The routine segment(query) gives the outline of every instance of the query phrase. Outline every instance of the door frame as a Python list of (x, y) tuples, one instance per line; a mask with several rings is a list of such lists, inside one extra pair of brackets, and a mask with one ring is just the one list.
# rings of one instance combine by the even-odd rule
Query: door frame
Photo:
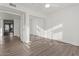
[[(14, 20), (10, 20), (4, 19), (3, 22), (3, 36), (6, 36), (4, 34), (5, 28), (5, 24), (6, 24), (13, 24), (13, 31), (12, 32), (14, 37)], [(12, 23), (5, 23), (5, 21), (12, 21)], [(10, 32), (10, 30), (9, 30), (9, 34)], [(10, 25), (9, 26), (10, 29), (10, 26)]]

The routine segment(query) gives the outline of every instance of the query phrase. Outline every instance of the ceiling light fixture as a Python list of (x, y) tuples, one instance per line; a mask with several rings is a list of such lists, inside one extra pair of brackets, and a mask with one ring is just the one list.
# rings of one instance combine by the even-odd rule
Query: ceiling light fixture
[(50, 4), (45, 4), (45, 8), (49, 8), (50, 6)]

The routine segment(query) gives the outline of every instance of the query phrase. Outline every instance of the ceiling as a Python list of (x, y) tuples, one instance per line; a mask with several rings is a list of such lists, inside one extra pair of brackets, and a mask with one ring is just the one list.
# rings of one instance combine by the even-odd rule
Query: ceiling
[(18, 6), (21, 7), (28, 8), (32, 10), (33, 10), (47, 14), (51, 14), (51, 13), (59, 10), (63, 8), (72, 7), (70, 6), (78, 5), (78, 3), (48, 3), (50, 4), (50, 8), (45, 8), (45, 4), (47, 3), (13, 3), (16, 4), (17, 8)]

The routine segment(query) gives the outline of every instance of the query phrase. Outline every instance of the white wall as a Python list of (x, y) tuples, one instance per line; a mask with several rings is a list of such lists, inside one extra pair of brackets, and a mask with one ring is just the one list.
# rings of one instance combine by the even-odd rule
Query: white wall
[(3, 25), (2, 20), (0, 16), (0, 44), (3, 44), (3, 38), (2, 40), (3, 36), (2, 37), (3, 34), (3, 27), (2, 23)]
[[(44, 30), (45, 24), (45, 19), (41, 17), (34, 16), (30, 16), (29, 21), (30, 19), (30, 34), (39, 35), (37, 32), (37, 31), (41, 32), (40, 31)], [(39, 26), (40, 29), (38, 29)]]
[(74, 45), (78, 45), (79, 47), (79, 5), (77, 5), (67, 8), (65, 8), (61, 10), (56, 12), (57, 13), (52, 13), (48, 19), (47, 18), (46, 25), (47, 23), (46, 27), (47, 25), (46, 29), (49, 28), (53, 27), (57, 25), (62, 24), (63, 26), (63, 27), (55, 31), (59, 32), (63, 32), (63, 37), (62, 41), (73, 44)]
[(16, 36), (20, 37), (20, 19), (14, 19), (14, 36)]

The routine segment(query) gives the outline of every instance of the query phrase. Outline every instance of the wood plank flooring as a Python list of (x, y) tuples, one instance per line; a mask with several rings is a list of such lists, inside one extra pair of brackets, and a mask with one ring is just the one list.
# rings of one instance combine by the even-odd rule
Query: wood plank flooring
[(59, 42), (61, 41), (52, 40), (37, 36), (33, 35), (32, 34), (30, 38), (31, 40), (30, 44), (26, 44), (21, 42), (18, 37), (8, 38), (10, 37), (5, 37), (4, 40), (4, 44), (0, 44), (0, 56), (79, 56), (79, 47), (77, 46), (72, 45), (67, 43)]

